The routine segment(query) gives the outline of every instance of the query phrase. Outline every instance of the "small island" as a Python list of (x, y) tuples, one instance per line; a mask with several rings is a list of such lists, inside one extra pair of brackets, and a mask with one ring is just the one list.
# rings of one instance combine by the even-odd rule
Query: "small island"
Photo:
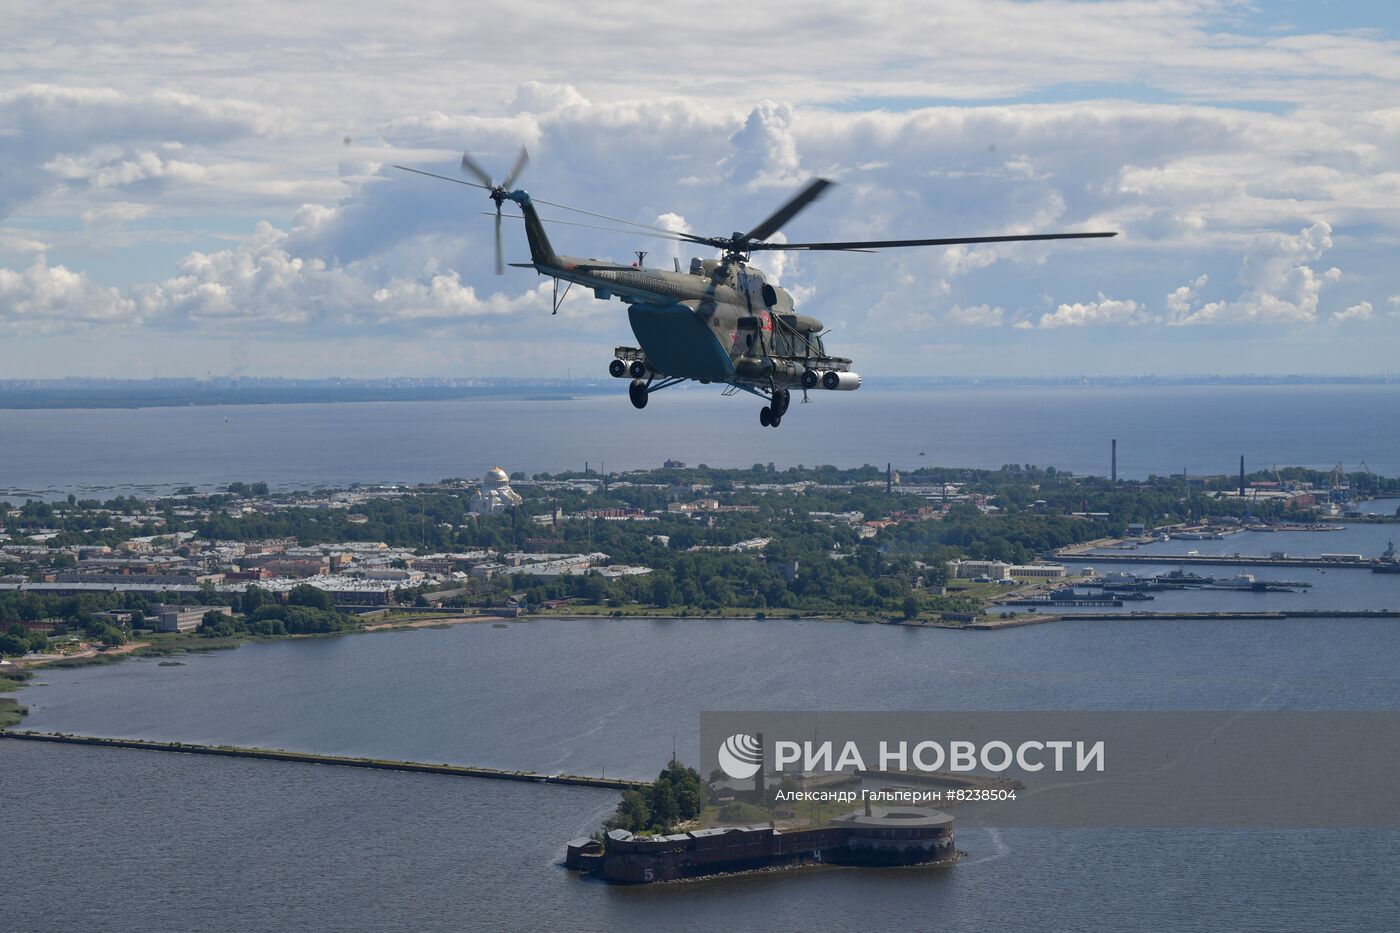
[[(803, 781), (791, 775), (759, 775), (748, 783), (728, 781), (719, 771), (705, 784), (697, 772), (673, 758), (649, 788), (625, 791), (615, 814), (599, 833), (567, 843), (565, 867), (614, 883), (644, 884), (782, 868), (823, 865), (868, 866), (899, 866), (952, 863), (961, 855), (954, 845), (953, 816), (942, 810), (903, 806), (875, 806), (867, 796), (862, 807), (838, 813), (830, 803), (813, 806), (807, 819), (800, 819), (796, 810), (782, 803), (797, 793)], [(821, 779), (825, 786), (834, 786), (826, 774)]]

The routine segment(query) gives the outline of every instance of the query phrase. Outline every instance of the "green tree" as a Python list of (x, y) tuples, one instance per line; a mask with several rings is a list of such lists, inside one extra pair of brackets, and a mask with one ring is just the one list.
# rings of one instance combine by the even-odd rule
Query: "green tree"
[(671, 783), (667, 781), (659, 781), (652, 785), (648, 801), (651, 814), (651, 826), (659, 831), (669, 830), (680, 819), (681, 811)]
[(607, 580), (600, 574), (594, 571), (589, 571), (582, 579), (582, 596), (592, 604), (602, 604), (607, 597), (608, 589)]
[(623, 794), (614, 815), (605, 822), (605, 829), (623, 829), (633, 832), (641, 832), (647, 829), (651, 822), (651, 813), (646, 796), (636, 790), (627, 790)]
[(249, 585), (239, 599), (239, 608), (244, 615), (251, 615), (264, 605), (267, 600), (267, 592), (254, 585)]
[(287, 601), (289, 605), (329, 611), (333, 609), (334, 603), (330, 594), (324, 590), (307, 584), (298, 584), (289, 592)]
[(708, 799), (708, 792), (697, 771), (684, 765), (678, 760), (673, 758), (658, 777), (657, 784), (667, 784), (671, 789), (671, 793), (676, 803), (678, 815), (681, 820), (690, 820), (699, 816), (703, 810)]
[(653, 605), (659, 608), (664, 608), (674, 605), (677, 600), (677, 591), (674, 580), (670, 574), (663, 571), (658, 571), (650, 575), (654, 578), (650, 582), (650, 600)]
[(223, 612), (216, 610), (210, 610), (204, 614), (200, 625), (197, 630), (199, 635), (226, 637), (234, 634), (238, 631), (233, 619)]

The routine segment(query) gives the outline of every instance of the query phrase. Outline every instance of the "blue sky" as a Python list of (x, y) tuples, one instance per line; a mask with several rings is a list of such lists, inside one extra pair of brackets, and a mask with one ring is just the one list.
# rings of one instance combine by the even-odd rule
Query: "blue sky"
[[(783, 232), (796, 240), (1119, 229), (1115, 241), (767, 258), (768, 270), (834, 332), (827, 341), (869, 375), (1380, 371), (1400, 360), (1400, 45), (1392, 4), (1162, 0), (816, 3), (752, 7), (739, 28), (713, 25), (713, 4), (482, 3), (468, 17), (454, 4), (298, 4), (14, 3), (0, 53), (0, 376), (603, 374), (613, 346), (630, 341), (624, 306), (576, 293), (551, 317), (548, 284), (524, 269), (493, 275), (487, 203), (472, 192), (391, 171), (394, 161), (451, 173), (464, 146), (502, 170), (523, 142), (534, 158), (522, 183), (538, 196), (635, 220), (721, 234), (753, 224), (814, 174), (840, 184)], [(623, 259), (641, 247), (669, 265), (666, 243), (561, 226), (553, 235), (562, 252)], [(655, 40), (667, 54), (636, 54)], [(518, 234), (507, 258), (525, 258)]]

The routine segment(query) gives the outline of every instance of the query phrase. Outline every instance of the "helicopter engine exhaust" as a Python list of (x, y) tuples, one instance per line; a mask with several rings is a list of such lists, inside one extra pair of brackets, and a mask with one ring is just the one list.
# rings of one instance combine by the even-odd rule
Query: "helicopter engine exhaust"
[(852, 391), (858, 389), (861, 385), (861, 378), (858, 373), (848, 372), (828, 371), (822, 376), (821, 381), (823, 388), (830, 390), (837, 390)]
[(608, 370), (610, 375), (616, 378), (626, 378), (629, 374), (627, 362), (621, 359), (613, 359), (609, 364)]
[(768, 379), (780, 385), (798, 385), (802, 379), (803, 367), (795, 361), (767, 358), (745, 357), (735, 361), (735, 370), (739, 375), (754, 379)]

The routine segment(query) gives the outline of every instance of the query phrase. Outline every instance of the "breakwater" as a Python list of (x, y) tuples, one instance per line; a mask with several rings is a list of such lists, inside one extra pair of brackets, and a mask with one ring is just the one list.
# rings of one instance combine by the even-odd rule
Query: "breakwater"
[(1306, 610), (1183, 611), (1135, 611), (1111, 613), (1076, 613), (1072, 612), (1016, 616), (1012, 615), (978, 621), (959, 627), (976, 630), (993, 630), (1060, 621), (1150, 621), (1154, 620), (1201, 621), (1314, 619), (1400, 619), (1400, 610), (1388, 609), (1310, 609)]
[(0, 730), (0, 739), (7, 739), (99, 747), (245, 758), (268, 761), (277, 761), (423, 773), (451, 776), (592, 787), (623, 790), (647, 787), (648, 782), (607, 777), (505, 770), (461, 765), (423, 763), (386, 759), (324, 755), (284, 750), (109, 738), (38, 732)]
[(1306, 568), (1371, 570), (1372, 566), (1371, 559), (1346, 560), (1322, 558), (1231, 555), (1185, 555), (1158, 553), (1121, 553), (1117, 554), (1089, 553), (1077, 548), (1066, 548), (1053, 553), (1055, 560), (1088, 563), (1131, 563), (1268, 566)]
[(1319, 609), (1297, 610), (1285, 609), (1281, 610), (1202, 611), (1136, 611), (1120, 613), (1073, 613), (1059, 614), (1060, 618), (1067, 620), (1135, 619), (1218, 620), (1277, 619), (1400, 619), (1400, 610), (1384, 609)]

